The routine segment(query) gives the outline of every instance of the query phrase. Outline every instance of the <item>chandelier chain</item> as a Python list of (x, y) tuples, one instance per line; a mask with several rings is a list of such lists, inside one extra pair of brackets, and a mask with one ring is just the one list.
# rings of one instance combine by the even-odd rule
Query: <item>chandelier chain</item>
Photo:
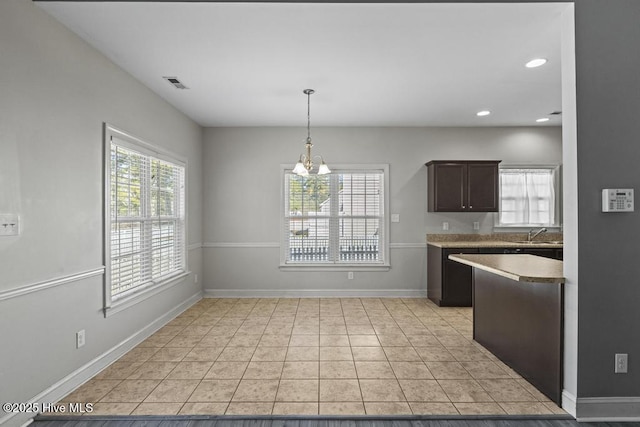
[(310, 140), (310, 97), (315, 91), (312, 89), (306, 89), (303, 91), (306, 95), (307, 93), (308, 100), (307, 119), (307, 125), (308, 135), (307, 140)]
[(308, 122), (307, 126), (308, 132), (308, 139), (310, 139), (310, 93), (307, 94), (308, 98), (308, 112), (307, 116)]

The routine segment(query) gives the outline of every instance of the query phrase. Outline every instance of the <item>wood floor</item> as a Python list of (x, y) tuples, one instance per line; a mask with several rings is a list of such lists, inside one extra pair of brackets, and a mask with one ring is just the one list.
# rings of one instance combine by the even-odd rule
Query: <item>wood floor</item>
[(372, 417), (310, 417), (278, 416), (258, 417), (223, 416), (115, 416), (103, 417), (91, 416), (80, 417), (38, 416), (30, 426), (37, 427), (204, 427), (396, 427), (638, 427), (640, 423), (632, 422), (578, 422), (569, 416), (554, 415), (552, 416), (453, 416), (448, 417), (426, 416)]

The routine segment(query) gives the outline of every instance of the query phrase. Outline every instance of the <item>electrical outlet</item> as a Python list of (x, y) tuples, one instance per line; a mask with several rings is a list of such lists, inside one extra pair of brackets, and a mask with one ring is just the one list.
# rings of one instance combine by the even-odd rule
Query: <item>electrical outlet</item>
[(84, 346), (85, 344), (85, 331), (84, 329), (79, 331), (76, 334), (76, 348), (80, 348)]
[(20, 225), (19, 216), (16, 214), (0, 214), (0, 236), (15, 236), (19, 235), (20, 231)]
[(194, 274), (194, 283), (197, 284), (198, 282), (198, 275), (196, 274)]
[(400, 215), (398, 214), (391, 214), (391, 222), (394, 223), (399, 223), (400, 221)]
[(444, 231), (448, 231), (449, 229), (449, 222), (446, 222), (446, 221), (442, 223), (442, 228)]
[(348, 272), (348, 279), (350, 280), (354, 279), (354, 273), (352, 272)]
[(617, 373), (627, 373), (628, 371), (628, 355), (626, 354), (615, 354), (615, 368), (614, 372)]
[(480, 228), (480, 223), (478, 221), (474, 221), (476, 222), (473, 222), (473, 229), (475, 230), (479, 230)]

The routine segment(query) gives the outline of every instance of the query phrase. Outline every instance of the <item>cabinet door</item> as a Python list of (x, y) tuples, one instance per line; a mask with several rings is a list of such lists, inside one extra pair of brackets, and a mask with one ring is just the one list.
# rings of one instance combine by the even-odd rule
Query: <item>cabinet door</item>
[(443, 251), (443, 266), (442, 305), (447, 306), (472, 306), (472, 298), (473, 268), (469, 266), (447, 259), (450, 254), (471, 253), (478, 253), (478, 249), (450, 249)]
[(427, 297), (439, 306), (441, 305), (442, 295), (442, 285), (443, 273), (442, 269), (443, 265), (443, 249), (429, 244), (427, 247)]
[(535, 255), (559, 260), (563, 260), (563, 249), (553, 248), (515, 248), (512, 247), (508, 248), (480, 248), (478, 253), (485, 254), (520, 254), (518, 253)]
[(526, 254), (536, 255), (539, 256), (554, 259), (558, 259), (558, 256), (557, 249), (553, 248), (527, 248), (522, 251)]
[(447, 163), (445, 164), (437, 164), (433, 165), (433, 174), (430, 174), (430, 179), (434, 179), (433, 194), (433, 211), (448, 212), (455, 212), (464, 211), (466, 205), (465, 192), (467, 176), (466, 171), (466, 164)]
[(479, 212), (497, 212), (499, 203), (498, 198), (499, 194), (498, 183), (499, 179), (498, 174), (498, 167), (497, 163), (468, 163), (467, 180), (468, 184), (467, 189), (468, 210)]

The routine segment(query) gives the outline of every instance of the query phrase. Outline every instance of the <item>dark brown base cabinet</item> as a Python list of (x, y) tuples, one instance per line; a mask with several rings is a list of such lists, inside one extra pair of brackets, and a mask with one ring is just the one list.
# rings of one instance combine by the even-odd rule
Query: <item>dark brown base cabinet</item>
[(478, 253), (485, 254), (528, 254), (533, 255), (559, 260), (563, 260), (563, 248), (480, 248)]
[(520, 253), (541, 256), (561, 260), (563, 253), (561, 248), (442, 248), (432, 245), (427, 245), (427, 297), (439, 306), (452, 307), (450, 306), (467, 307), (472, 306), (473, 268), (468, 266), (448, 259), (450, 254), (471, 254), (475, 253), (488, 254)]
[(449, 306), (470, 307), (472, 304), (472, 293), (473, 271), (472, 267), (447, 259), (450, 254), (458, 254), (463, 253), (467, 254), (479, 252), (477, 248), (448, 248), (444, 249), (432, 245), (428, 245), (427, 252), (427, 297), (439, 306)]

